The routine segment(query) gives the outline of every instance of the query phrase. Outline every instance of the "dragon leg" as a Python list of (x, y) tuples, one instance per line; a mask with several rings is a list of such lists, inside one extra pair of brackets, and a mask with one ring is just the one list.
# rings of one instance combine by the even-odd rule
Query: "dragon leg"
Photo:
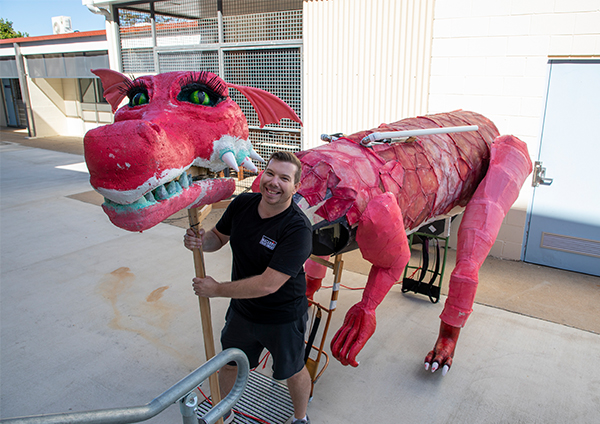
[(344, 365), (357, 366), (356, 356), (374, 333), (376, 326), (375, 310), (395, 283), (399, 280), (404, 269), (410, 258), (410, 250), (403, 223), (402, 214), (396, 199), (391, 193), (383, 193), (369, 202), (359, 221), (356, 238), (361, 252), (364, 258), (373, 264), (372, 265), (361, 301), (350, 308), (345, 317), (343, 324), (332, 340), (331, 349), (333, 356)]
[(431, 365), (433, 372), (441, 366), (445, 366), (444, 373), (450, 368), (459, 333), (471, 313), (477, 287), (479, 270), (495, 241), (502, 222), (508, 211), (517, 198), (520, 190), (526, 178), (533, 169), (525, 143), (513, 136), (502, 136), (496, 138), (491, 148), (491, 156), (488, 171), (466, 207), (458, 233), (456, 265), (450, 277), (449, 292), (441, 318), (440, 332), (434, 348), (425, 358), (425, 369)]

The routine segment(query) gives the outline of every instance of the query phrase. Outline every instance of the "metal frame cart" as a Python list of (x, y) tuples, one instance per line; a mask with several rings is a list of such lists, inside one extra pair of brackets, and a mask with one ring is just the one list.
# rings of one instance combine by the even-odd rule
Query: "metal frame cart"
[[(437, 303), (439, 300), (444, 273), (446, 264), (451, 218), (446, 218), (426, 225), (420, 228), (415, 232), (409, 235), (409, 246), (412, 252), (413, 244), (421, 244), (421, 262), (418, 266), (407, 264), (404, 273), (401, 292), (406, 293), (411, 292), (428, 296), (432, 303)], [(435, 260), (430, 261), (430, 245), (432, 241), (435, 247)], [(415, 271), (407, 277), (409, 268)], [(440, 244), (443, 244), (443, 259), (441, 256), (441, 248)], [(413, 276), (420, 270), (417, 280)]]

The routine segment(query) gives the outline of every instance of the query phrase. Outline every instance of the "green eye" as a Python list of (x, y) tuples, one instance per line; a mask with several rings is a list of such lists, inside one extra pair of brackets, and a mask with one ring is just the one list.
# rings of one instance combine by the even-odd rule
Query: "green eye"
[(149, 103), (148, 102), (148, 96), (146, 92), (137, 92), (130, 101), (130, 107), (131, 105), (133, 107)]
[(185, 86), (183, 86), (180, 92), (177, 96), (177, 100), (197, 105), (212, 107), (216, 105), (226, 97), (216, 94), (210, 89), (201, 84), (196, 83), (192, 83)]
[(206, 92), (198, 90), (197, 90), (190, 93), (190, 97), (189, 100), (191, 103), (203, 105), (207, 106), (211, 104), (211, 102), (210, 98), (207, 94)]

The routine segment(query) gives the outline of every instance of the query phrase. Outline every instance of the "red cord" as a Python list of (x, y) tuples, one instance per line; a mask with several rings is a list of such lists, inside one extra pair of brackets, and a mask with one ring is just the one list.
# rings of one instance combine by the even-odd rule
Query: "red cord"
[[(340, 284), (340, 287), (344, 288), (348, 290), (363, 290), (366, 288), (364, 287), (350, 287)], [(407, 278), (411, 278), (422, 268), (420, 267), (419, 267), (415, 269), (415, 271)], [(321, 288), (328, 289), (334, 287), (332, 286), (321, 286)], [(395, 283), (400, 285), (401, 281), (399, 281)]]
[[(340, 287), (350, 290), (363, 290), (366, 288), (364, 287), (350, 287), (340, 284)], [(332, 288), (334, 286), (321, 286), (321, 288), (328, 289), (328, 288)]]
[(411, 278), (421, 269), (420, 265), (419, 267), (415, 269), (415, 271), (408, 277)]

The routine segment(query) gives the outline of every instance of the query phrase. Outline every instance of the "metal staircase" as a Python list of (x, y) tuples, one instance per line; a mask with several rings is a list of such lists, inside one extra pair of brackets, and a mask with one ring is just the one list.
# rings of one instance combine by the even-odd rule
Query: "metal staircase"
[[(247, 357), (241, 350), (233, 348), (221, 352), (147, 404), (142, 406), (98, 410), (82, 412), (54, 414), (2, 419), (0, 423), (6, 424), (123, 424), (141, 422), (154, 417), (175, 403), (179, 404), (184, 424), (213, 424), (235, 405), (241, 397), (247, 385), (249, 376), (249, 366)], [(232, 361), (237, 364), (237, 377), (233, 388), (229, 394), (214, 407), (196, 415), (198, 399), (194, 390), (211, 375), (215, 373), (223, 366)]]

